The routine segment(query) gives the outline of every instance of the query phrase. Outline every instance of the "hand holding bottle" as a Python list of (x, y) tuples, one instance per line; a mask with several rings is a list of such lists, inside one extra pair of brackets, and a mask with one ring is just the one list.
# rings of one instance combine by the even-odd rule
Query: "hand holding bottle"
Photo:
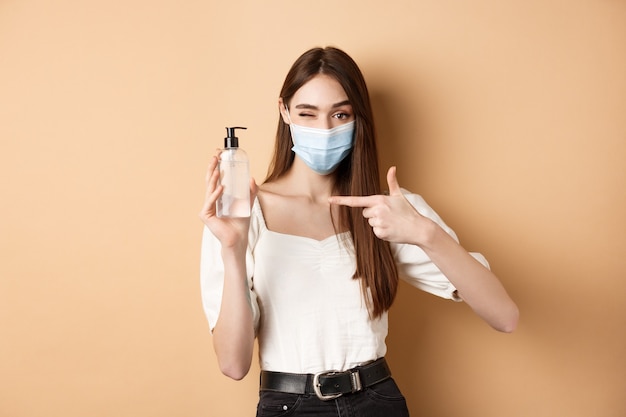
[[(247, 240), (250, 218), (246, 217), (233, 218), (217, 216), (217, 207), (216, 202), (222, 195), (224, 190), (224, 186), (220, 184), (219, 160), (218, 156), (214, 156), (211, 160), (207, 171), (206, 180), (207, 187), (206, 192), (205, 201), (199, 216), (203, 222), (209, 229), (220, 241), (223, 247), (233, 247), (243, 244), (244, 249)], [(251, 205), (255, 198), (258, 188), (252, 177), (249, 184)]]

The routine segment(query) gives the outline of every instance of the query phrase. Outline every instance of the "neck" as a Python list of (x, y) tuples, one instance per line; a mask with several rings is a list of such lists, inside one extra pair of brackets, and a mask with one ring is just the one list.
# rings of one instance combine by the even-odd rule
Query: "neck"
[(288, 188), (293, 195), (298, 195), (306, 197), (315, 202), (321, 202), (326, 203), (328, 198), (332, 194), (335, 178), (333, 174), (327, 175), (319, 175), (306, 166), (299, 158), (296, 158), (290, 169), (281, 180), (284, 181), (284, 185)]

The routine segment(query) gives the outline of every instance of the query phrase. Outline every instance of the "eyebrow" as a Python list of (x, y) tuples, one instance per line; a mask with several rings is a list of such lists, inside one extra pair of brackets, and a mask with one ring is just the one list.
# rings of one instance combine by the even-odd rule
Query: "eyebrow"
[[(299, 104), (294, 107), (297, 109), (305, 109), (320, 110), (317, 106), (309, 104)], [(337, 108), (346, 105), (350, 105), (350, 101), (348, 100), (344, 100), (346, 101), (339, 102), (332, 105), (332, 108)]]

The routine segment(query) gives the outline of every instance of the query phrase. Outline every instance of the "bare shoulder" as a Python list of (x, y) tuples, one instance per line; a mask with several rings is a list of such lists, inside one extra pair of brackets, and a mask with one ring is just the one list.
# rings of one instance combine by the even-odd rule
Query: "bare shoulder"
[(276, 185), (276, 183), (265, 183), (261, 185), (260, 184), (257, 196), (267, 224), (270, 229), (277, 228), (281, 228), (279, 219), (285, 218), (285, 214), (289, 212), (290, 208), (297, 204), (292, 198), (285, 194), (281, 187)]
[(288, 202), (287, 197), (281, 189), (282, 188), (273, 183), (265, 183), (260, 185), (258, 190), (257, 197), (264, 211), (268, 210), (273, 211), (275, 207), (279, 207), (284, 204)]
[(267, 182), (259, 185), (259, 194), (267, 193), (268, 194), (278, 194), (280, 191), (280, 185), (275, 182)]

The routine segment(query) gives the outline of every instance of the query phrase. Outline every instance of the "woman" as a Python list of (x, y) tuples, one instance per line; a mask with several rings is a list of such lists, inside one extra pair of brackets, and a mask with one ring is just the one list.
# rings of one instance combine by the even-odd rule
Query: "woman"
[(333, 416), (408, 416), (407, 406), (385, 362), (388, 311), (396, 294), (399, 278), (440, 297), (467, 302), (476, 313), (497, 330), (511, 332), (517, 325), (518, 309), (480, 254), (470, 254), (459, 245), (454, 234), (422, 198), (399, 187), (394, 166), (387, 172), (388, 195), (381, 193), (372, 110), (365, 82), (357, 64), (339, 48), (314, 48), (300, 56), (288, 73), (278, 100), (279, 116), (275, 150), (267, 178), (260, 188), (251, 180), (252, 213), (250, 219), (227, 219), (215, 217), (215, 204), (223, 189), (218, 183), (217, 157), (213, 158), (208, 168), (206, 201), (200, 215), (205, 225), (202, 254), (202, 290), (204, 307), (212, 330), (215, 350), (222, 373), (236, 380), (245, 377), (251, 365), (254, 340), (258, 336), (260, 365), (262, 370), (260, 395), (257, 416), (300, 415)]

